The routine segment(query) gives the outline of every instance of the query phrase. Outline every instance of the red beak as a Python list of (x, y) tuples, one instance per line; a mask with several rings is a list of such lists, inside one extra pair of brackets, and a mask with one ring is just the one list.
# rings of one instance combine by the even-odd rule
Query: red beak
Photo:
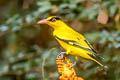
[(39, 21), (38, 20), (37, 24), (46, 24), (50, 22), (46, 19), (44, 19)]

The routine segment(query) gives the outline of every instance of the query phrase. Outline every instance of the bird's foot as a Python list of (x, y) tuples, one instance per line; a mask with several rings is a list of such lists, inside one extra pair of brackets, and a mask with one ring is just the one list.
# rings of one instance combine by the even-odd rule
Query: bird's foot
[(72, 64), (71, 68), (75, 66), (76, 65), (76, 61), (73, 63)]
[(57, 55), (57, 59), (60, 57), (63, 59), (65, 55), (66, 52), (62, 52)]

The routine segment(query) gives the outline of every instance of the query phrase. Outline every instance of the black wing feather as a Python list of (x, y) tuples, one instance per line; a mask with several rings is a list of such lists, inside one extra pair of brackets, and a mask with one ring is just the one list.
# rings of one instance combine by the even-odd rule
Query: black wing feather
[(87, 40), (84, 40), (94, 53), (97, 53), (89, 43)]
[[(56, 36), (54, 37), (56, 38), (70, 45), (75, 46), (88, 51), (94, 53), (96, 52), (91, 49), (86, 48), (76, 44), (74, 43), (78, 43), (76, 41), (72, 40), (65, 40), (60, 38)], [(73, 42), (73, 44), (69, 44), (71, 42)]]
[(98, 57), (94, 55), (88, 54), (88, 55), (96, 60), (104, 66), (104, 63), (98, 59)]

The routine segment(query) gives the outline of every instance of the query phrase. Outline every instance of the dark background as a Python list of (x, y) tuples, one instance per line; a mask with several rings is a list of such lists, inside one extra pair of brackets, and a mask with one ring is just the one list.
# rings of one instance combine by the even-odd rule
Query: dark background
[(36, 22), (41, 19), (45, 18), (52, 15), (59, 16), (69, 25), (77, 31), (83, 34), (84, 34), (87, 39), (104, 59), (101, 60), (108, 66), (108, 71), (106, 72), (101, 70), (99, 66), (99, 65), (94, 62), (90, 61), (80, 58), (75, 67), (77, 75), (82, 77), (86, 80), (120, 80), (120, 25), (120, 4), (119, 0), (0, 0), (0, 80), (58, 80), (59, 75), (57, 71), (56, 58), (57, 55), (60, 51), (60, 47), (55, 39), (53, 38), (52, 33), (52, 29), (50, 28), (46, 25), (37, 25)]

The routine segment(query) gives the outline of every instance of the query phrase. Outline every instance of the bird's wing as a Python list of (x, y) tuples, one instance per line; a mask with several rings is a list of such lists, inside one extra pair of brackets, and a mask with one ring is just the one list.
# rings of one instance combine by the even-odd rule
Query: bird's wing
[[(78, 36), (74, 36), (74, 39), (73, 36), (70, 40), (70, 36), (69, 38), (61, 37), (57, 35), (55, 35), (55, 38), (68, 44), (79, 48), (83, 49), (92, 53), (96, 53), (95, 54), (97, 53), (89, 43), (85, 38), (82, 38)], [(74, 35), (70, 35), (72, 36)]]
[[(71, 40), (60, 38), (57, 36), (55, 36), (55, 38), (68, 44), (69, 45), (70, 45), (83, 49), (87, 51), (89, 51), (89, 53), (87, 53), (88, 55), (94, 59), (95, 59), (96, 62), (102, 66), (104, 66), (104, 64), (98, 59), (101, 58), (100, 56), (96, 54), (96, 52), (91, 46), (88, 42), (87, 40), (83, 40), (83, 39), (78, 41), (71, 39), (73, 40)], [(81, 44), (80, 45), (80, 43), (81, 43)]]

